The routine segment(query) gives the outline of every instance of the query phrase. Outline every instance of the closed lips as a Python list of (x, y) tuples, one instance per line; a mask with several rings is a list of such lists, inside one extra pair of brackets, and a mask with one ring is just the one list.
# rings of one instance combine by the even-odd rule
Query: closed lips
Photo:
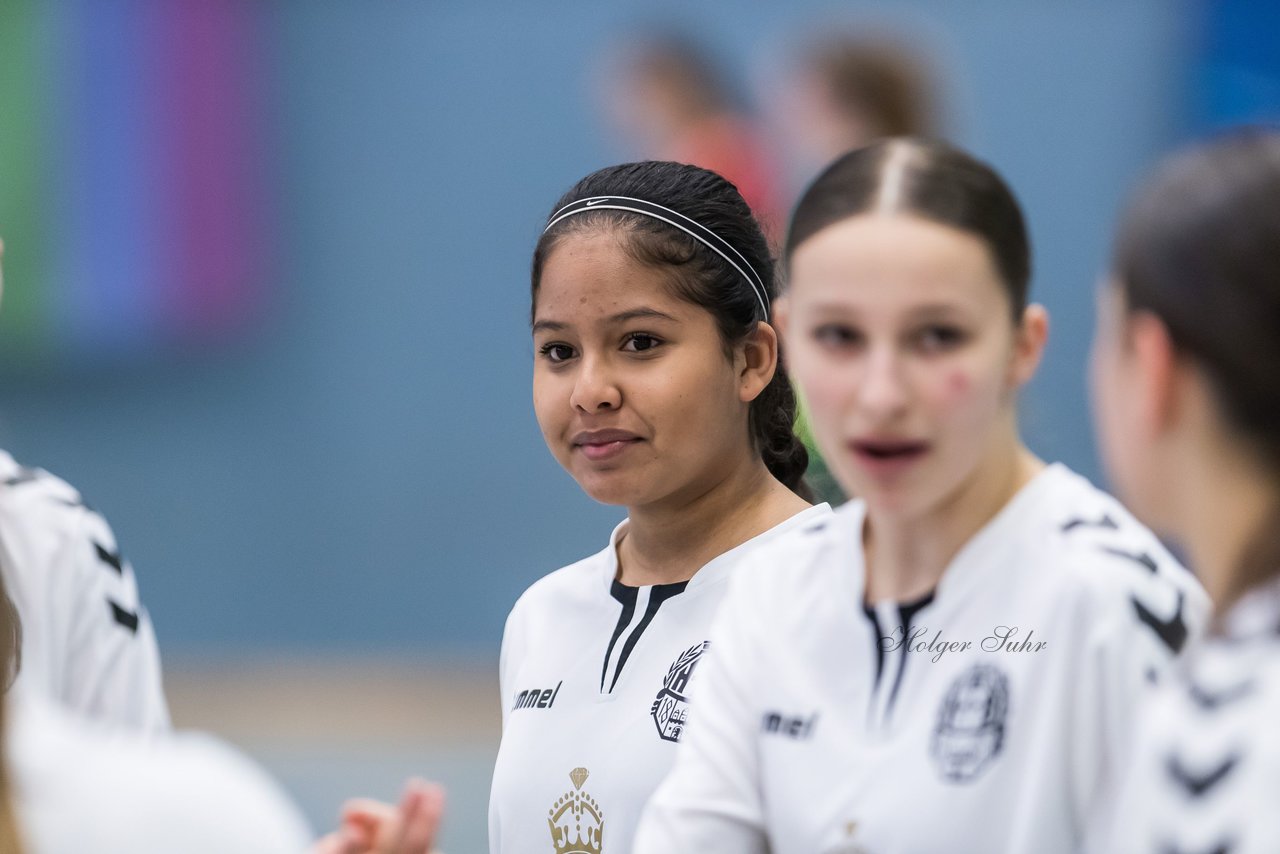
[(592, 445), (603, 445), (618, 442), (638, 441), (639, 437), (635, 434), (626, 431), (610, 429), (612, 430), (587, 431), (576, 434), (571, 441), (575, 446)]

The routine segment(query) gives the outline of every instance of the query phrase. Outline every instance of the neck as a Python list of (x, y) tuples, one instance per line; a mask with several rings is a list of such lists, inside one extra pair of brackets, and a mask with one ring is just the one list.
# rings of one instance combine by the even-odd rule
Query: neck
[(735, 467), (728, 474), (689, 492), (654, 504), (628, 508), (628, 523), (618, 547), (619, 581), (634, 586), (688, 581), (702, 566), (722, 554), (779, 524), (810, 506), (771, 475), (761, 460), (753, 454), (749, 464)]
[(868, 507), (864, 539), (866, 559), (866, 598), (869, 603), (884, 600), (908, 601), (922, 597), (935, 589), (947, 567), (961, 548), (1005, 506), (1045, 465), (1014, 439), (1006, 450), (980, 466), (974, 476), (936, 507), (921, 515), (906, 517)]
[(1280, 500), (1276, 484), (1260, 472), (1267, 471), (1257, 460), (1221, 442), (1212, 442), (1213, 446), (1201, 452), (1181, 455), (1179, 483), (1169, 485), (1177, 501), (1170, 527), (1179, 532), (1191, 562), (1212, 600), (1219, 609), (1227, 606), (1236, 586), (1234, 580), (1240, 571), (1255, 538), (1261, 535), (1267, 525), (1273, 525)]

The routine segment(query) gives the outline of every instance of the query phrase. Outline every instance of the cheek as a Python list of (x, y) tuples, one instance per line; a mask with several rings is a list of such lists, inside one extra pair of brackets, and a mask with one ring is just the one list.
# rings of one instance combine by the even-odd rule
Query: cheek
[(942, 367), (928, 384), (931, 405), (941, 418), (962, 425), (986, 426), (992, 419), (1000, 408), (1002, 384), (994, 371), (984, 370), (981, 366), (963, 362), (957, 362)]
[(1122, 395), (1120, 391), (1120, 367), (1115, 360), (1115, 353), (1108, 343), (1095, 339), (1090, 358), (1089, 371), (1089, 389), (1099, 444), (1110, 445), (1120, 436), (1116, 428), (1118, 420), (1122, 419)]
[(1131, 389), (1126, 387), (1124, 366), (1117, 363), (1105, 349), (1095, 357), (1091, 372), (1091, 381), (1096, 437), (1109, 478), (1124, 490), (1130, 479), (1128, 470), (1142, 455), (1142, 443), (1130, 441), (1135, 432), (1134, 427), (1136, 419), (1133, 404), (1135, 399)]
[(815, 364), (802, 356), (791, 361), (790, 374), (798, 389), (810, 424), (820, 434), (832, 429), (837, 430), (845, 404), (853, 395), (850, 385), (855, 373), (854, 369), (847, 365), (842, 368), (838, 366)]
[(739, 403), (731, 366), (718, 350), (682, 352), (682, 359), (671, 359), (662, 369), (640, 372), (628, 385), (627, 405), (648, 422), (664, 428), (668, 438), (674, 435), (695, 441), (720, 420), (726, 420)]
[(539, 372), (535, 372), (532, 388), (532, 393), (535, 416), (544, 435), (549, 437), (555, 434), (567, 415), (567, 402), (560, 383), (553, 377), (546, 376)]
[(959, 403), (968, 398), (973, 387), (973, 380), (969, 373), (959, 368), (954, 368), (947, 371), (944, 381), (944, 392), (951, 401)]

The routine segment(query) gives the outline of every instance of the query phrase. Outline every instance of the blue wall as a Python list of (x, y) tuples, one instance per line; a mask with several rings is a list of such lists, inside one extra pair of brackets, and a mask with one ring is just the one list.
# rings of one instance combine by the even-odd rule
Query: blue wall
[(252, 335), (216, 354), (92, 375), (6, 377), (0, 390), (0, 441), (23, 461), (45, 466), (74, 482), (109, 516), (136, 567), (164, 648), (181, 651), (311, 647), (495, 653), (505, 612), (533, 578), (600, 547), (619, 512), (587, 501), (547, 454), (530, 411), (527, 258), (547, 207), (579, 175), (622, 156), (600, 129), (586, 75), (597, 50), (624, 28), (669, 14), (699, 30), (747, 75), (758, 75), (777, 46), (830, 13), (849, 20), (856, 9), (918, 32), (935, 47), (947, 81), (955, 137), (1004, 170), (1026, 204), (1037, 249), (1035, 293), (1053, 312), (1049, 357), (1026, 400), (1026, 432), (1034, 449), (1096, 475), (1083, 383), (1095, 278), (1105, 262), (1108, 233), (1127, 186), (1184, 128), (1192, 6), (1173, 0), (1038, 2), (987, 0), (895, 3), (890, 14), (868, 4), (571, 2), (556, 5), (443, 2), (292, 2), (273, 4), (266, 20), (275, 189), (282, 242), (276, 249), (280, 302)]

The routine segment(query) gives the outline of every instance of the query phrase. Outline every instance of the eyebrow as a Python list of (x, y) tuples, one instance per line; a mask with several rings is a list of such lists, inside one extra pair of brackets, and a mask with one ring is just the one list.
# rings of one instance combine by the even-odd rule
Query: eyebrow
[[(639, 319), (657, 319), (678, 322), (674, 316), (652, 308), (637, 308), (615, 314), (605, 318), (605, 322), (611, 324), (617, 324)], [(561, 331), (568, 328), (569, 324), (554, 320), (538, 320), (532, 326), (532, 332), (536, 333), (542, 331)]]
[(959, 315), (963, 316), (967, 313), (964, 308), (955, 304), (939, 303), (928, 304), (914, 308), (910, 313), (912, 317), (921, 317), (925, 318), (938, 316), (947, 317), (953, 317)]
[[(915, 317), (921, 316), (950, 315), (964, 312), (963, 307), (949, 303), (929, 303), (918, 306), (910, 307), (907, 311), (908, 316)], [(813, 304), (811, 310), (817, 313), (852, 315), (857, 315), (861, 313), (858, 307), (839, 302), (820, 303)]]

